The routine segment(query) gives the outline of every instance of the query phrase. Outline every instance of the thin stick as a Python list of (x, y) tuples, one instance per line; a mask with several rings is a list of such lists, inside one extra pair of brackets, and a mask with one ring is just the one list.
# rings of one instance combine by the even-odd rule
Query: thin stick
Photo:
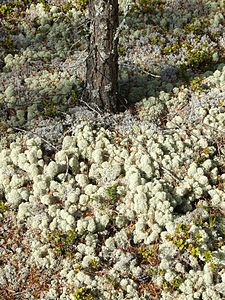
[(38, 137), (47, 144), (51, 147), (57, 151), (58, 151), (58, 148), (56, 147), (48, 141), (36, 133), (33, 132), (28, 130), (23, 129), (18, 127), (10, 126), (12, 129), (16, 130), (30, 134), (32, 134)]

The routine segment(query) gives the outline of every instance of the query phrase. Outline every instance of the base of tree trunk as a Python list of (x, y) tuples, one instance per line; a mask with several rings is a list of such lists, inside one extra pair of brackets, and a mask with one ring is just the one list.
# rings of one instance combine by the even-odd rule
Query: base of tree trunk
[(117, 51), (118, 43), (118, 39), (115, 37), (118, 26), (118, 0), (89, 0), (90, 28), (90, 32), (89, 55), (87, 60), (86, 91), (86, 97), (85, 101), (92, 106), (96, 106), (103, 111), (116, 112), (118, 109), (118, 55)]

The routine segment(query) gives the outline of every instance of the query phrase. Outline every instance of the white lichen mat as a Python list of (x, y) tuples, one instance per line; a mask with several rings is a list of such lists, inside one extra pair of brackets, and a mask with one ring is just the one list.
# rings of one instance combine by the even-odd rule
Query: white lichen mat
[[(23, 271), (30, 274), (31, 270), (42, 280), (43, 290), (36, 292), (40, 299), (201, 299), (224, 299), (225, 293), (224, 253), (225, 175), (225, 147), (224, 143), (225, 121), (224, 104), (201, 100), (201, 105), (195, 108), (192, 116), (193, 122), (188, 121), (179, 116), (171, 117), (163, 128), (155, 128), (145, 120), (146, 109), (142, 108), (138, 113), (143, 117), (143, 121), (130, 126), (128, 135), (123, 133), (124, 125), (118, 126), (117, 130), (112, 131), (83, 122), (71, 128), (70, 135), (65, 135), (60, 149), (53, 146), (46, 150), (46, 142), (41, 138), (17, 134), (16, 140), (11, 134), (11, 141), (7, 145), (2, 141), (0, 156), (0, 190), (2, 201), (7, 209), (1, 216), (1, 222), (6, 230), (1, 229), (4, 238), (2, 243), (8, 245), (15, 237), (15, 222), (22, 233), (16, 238), (18, 244), (12, 257), (20, 264), (25, 259), (27, 264)], [(18, 271), (10, 259), (1, 269), (1, 283), (4, 287)], [(7, 255), (7, 250), (3, 247), (1, 251), (2, 261)], [(13, 226), (9, 221), (13, 214), (15, 218)], [(224, 76), (224, 67), (219, 76)], [(183, 92), (177, 92), (180, 97)]]

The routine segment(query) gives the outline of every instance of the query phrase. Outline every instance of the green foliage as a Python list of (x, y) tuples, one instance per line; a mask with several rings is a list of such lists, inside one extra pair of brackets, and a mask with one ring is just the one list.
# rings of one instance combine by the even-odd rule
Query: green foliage
[(75, 6), (78, 10), (83, 11), (87, 8), (88, 4), (88, 0), (75, 0)]
[(7, 133), (7, 129), (8, 131), (9, 127), (6, 122), (0, 121), (0, 135), (1, 137), (6, 135)]
[[(215, 266), (213, 260), (213, 250), (217, 250), (225, 244), (225, 234), (224, 229), (220, 227), (220, 223), (224, 221), (220, 221), (220, 216), (213, 214), (209, 215), (209, 217), (204, 220), (198, 218), (195, 223), (197, 225), (208, 232), (211, 238), (211, 242), (210, 249), (205, 250), (201, 250), (202, 244), (202, 235), (198, 232), (190, 232), (190, 225), (184, 224), (178, 224), (173, 235), (168, 234), (167, 239), (170, 240), (175, 245), (178, 250), (180, 254), (187, 252), (192, 256), (197, 258), (198, 260), (202, 261), (210, 262), (211, 267), (214, 268)], [(211, 231), (215, 231), (215, 229), (217, 233), (217, 237), (214, 237), (215, 234), (211, 234)]]
[(213, 256), (212, 257), (212, 252), (208, 250), (204, 251), (204, 257), (206, 262), (207, 262), (211, 261)]
[(166, 271), (165, 269), (161, 268), (158, 269), (158, 274), (163, 275), (165, 275)]
[(194, 161), (197, 163), (201, 164), (208, 158), (209, 158), (211, 153), (209, 152), (211, 152), (209, 147), (204, 147), (206, 148), (199, 147), (199, 149), (197, 151), (195, 156), (194, 157)]
[(153, 255), (153, 253), (151, 249), (148, 249), (144, 247), (139, 247), (138, 249), (138, 253), (142, 255), (142, 257), (146, 260), (150, 260)]
[(203, 22), (202, 22), (198, 19), (197, 18), (193, 18), (191, 22), (186, 24), (184, 27), (184, 31), (186, 34), (191, 33), (198, 34), (202, 34), (204, 30), (205, 27)]
[(76, 263), (73, 267), (73, 268), (75, 272), (76, 273), (80, 272), (82, 269), (82, 265), (80, 263)]
[(1, 17), (5, 17), (11, 14), (12, 12), (12, 6), (8, 4), (4, 3), (5, 4), (1, 4), (0, 7), (0, 17), (3, 16)]
[(107, 206), (111, 206), (115, 205), (118, 199), (119, 199), (119, 194), (118, 196), (117, 189), (118, 185), (116, 184), (113, 185), (109, 187), (107, 187), (105, 191), (106, 195), (105, 197), (101, 196), (97, 196), (91, 197), (92, 199), (100, 203), (101, 205), (101, 209), (105, 209)]
[[(14, 45), (13, 34), (17, 32), (11, 32), (15, 29), (13, 27), (9, 29), (7, 26), (4, 26), (4, 27), (1, 33), (0, 40), (0, 60), (2, 56), (3, 60), (5, 55), (6, 56), (8, 54), (15, 54), (15, 49)], [(1, 8), (4, 6), (0, 6), (0, 20), (1, 18)]]
[(66, 1), (62, 3), (61, 6), (61, 10), (65, 13), (66, 13), (71, 10), (74, 6), (72, 2), (68, 1)]
[(160, 261), (160, 259), (158, 253), (158, 243), (145, 247), (147, 246), (141, 246), (137, 248), (137, 251), (134, 251), (138, 254), (141, 255), (141, 264), (144, 264), (149, 266), (148, 272), (147, 273), (150, 278), (155, 275), (160, 274), (162, 275), (165, 270), (163, 269), (158, 268)]
[(59, 253), (60, 255), (65, 256), (73, 256), (74, 250), (74, 246), (76, 242), (78, 236), (76, 230), (77, 229), (72, 229), (65, 233), (57, 229), (54, 230), (54, 231), (50, 233), (48, 237), (48, 241), (55, 251)]
[(186, 67), (196, 69), (201, 69), (203, 68), (212, 62), (212, 54), (210, 50), (205, 48), (204, 46), (200, 46), (196, 49), (188, 49), (187, 58)]
[(117, 49), (118, 55), (123, 56), (126, 54), (126, 51), (124, 47), (118, 47)]
[(173, 242), (173, 243), (180, 252), (181, 253), (185, 253), (183, 252), (187, 251), (193, 256), (198, 257), (200, 256), (201, 236), (199, 233), (195, 233), (189, 232), (190, 226), (186, 224), (178, 224), (175, 230), (175, 232), (173, 236), (169, 234), (167, 237), (167, 239)]
[(0, 213), (2, 214), (8, 210), (8, 208), (4, 200), (0, 200)]
[(161, 39), (161, 37), (160, 36), (152, 35), (149, 40), (151, 45), (153, 46), (156, 45), (161, 45), (161, 47), (164, 43)]
[(225, 99), (221, 100), (220, 99), (218, 105), (224, 107), (225, 107)]
[(110, 199), (109, 199), (111, 204), (116, 204), (114, 203), (118, 200), (118, 196), (119, 196), (117, 192), (117, 189), (118, 185), (116, 184), (112, 186), (107, 188), (106, 191), (106, 193)]
[(70, 103), (73, 105), (75, 105), (77, 103), (78, 95), (77, 97), (77, 92), (74, 90), (71, 91), (70, 99)]
[(42, 104), (43, 108), (41, 112), (42, 115), (48, 117), (55, 117), (57, 112), (57, 107), (55, 103), (53, 103), (53, 101), (47, 99), (43, 99), (45, 100), (42, 100)]
[(200, 250), (199, 246), (195, 246), (194, 244), (189, 244), (188, 249), (188, 250), (193, 257), (199, 257), (201, 253), (200, 254)]
[(172, 237), (172, 241), (177, 248), (181, 251), (185, 249), (187, 245), (187, 239), (189, 238), (189, 234), (188, 232), (189, 226), (185, 224), (178, 224), (175, 231), (175, 235), (173, 239)]
[(14, 54), (15, 50), (14, 52), (14, 44), (13, 40), (11, 36), (7, 36), (2, 43), (2, 47), (5, 49), (5, 53), (8, 54)]
[(158, 4), (162, 1), (158, 0), (136, 0), (135, 3), (133, 10), (138, 12), (145, 13), (152, 13), (154, 10), (157, 4)]
[(100, 266), (99, 262), (94, 258), (90, 260), (89, 263), (91, 269), (95, 271), (99, 270)]
[(145, 260), (153, 265), (157, 265), (158, 261), (159, 263), (158, 252), (158, 244), (155, 244), (150, 247), (152, 248), (140, 246), (137, 251), (142, 257)]
[(45, 5), (48, 5), (48, 1), (46, 0), (35, 0), (37, 1), (29, 0), (17, 0), (15, 1), (9, 1), (6, 3), (0, 5), (0, 17), (8, 17), (13, 13), (17, 13), (15, 12), (19, 10), (21, 12), (25, 10), (26, 8), (27, 7), (34, 3), (34, 4), (39, 3), (41, 3)]
[(180, 276), (176, 276), (174, 279), (168, 282), (169, 281), (164, 281), (162, 287), (165, 290), (170, 289), (174, 289), (172, 290), (179, 288), (179, 287), (183, 281), (181, 277)]
[(116, 278), (114, 276), (107, 274), (106, 275), (106, 279), (112, 286), (116, 286), (117, 282), (116, 283)]
[(77, 288), (74, 292), (73, 294), (74, 300), (92, 300), (94, 299), (92, 294), (88, 289), (82, 288)]
[(223, 191), (225, 191), (225, 178), (222, 178), (219, 174), (217, 177), (217, 183), (218, 181), (217, 188)]
[(201, 77), (197, 76), (198, 77), (194, 77), (191, 81), (190, 83), (191, 87), (192, 90), (195, 91), (200, 90), (198, 91), (202, 91), (206, 90), (202, 87), (202, 83), (203, 79)]
[[(224, 216), (222, 212), (213, 208), (204, 206), (203, 208), (208, 211), (208, 217), (203, 220), (202, 218), (197, 218), (194, 223), (209, 232), (211, 237), (211, 247), (213, 250), (217, 250), (221, 247), (225, 245), (225, 239), (224, 220)], [(209, 252), (207, 252), (206, 255), (209, 256)]]
[(181, 47), (179, 43), (178, 42), (173, 44), (172, 44), (168, 46), (163, 49), (163, 53), (167, 55), (167, 54), (171, 54), (172, 53), (177, 54), (179, 51), (180, 47)]

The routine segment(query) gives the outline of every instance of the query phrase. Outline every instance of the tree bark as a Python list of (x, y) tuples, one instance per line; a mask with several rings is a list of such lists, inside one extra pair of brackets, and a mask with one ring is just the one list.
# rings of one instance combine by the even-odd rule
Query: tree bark
[(116, 112), (118, 108), (118, 52), (117, 54), (118, 41), (116, 34), (118, 23), (118, 0), (89, 0), (90, 30), (89, 55), (87, 61), (87, 73), (86, 78), (87, 82), (86, 87), (87, 97), (86, 101), (91, 105), (97, 105), (101, 110), (111, 112)]

